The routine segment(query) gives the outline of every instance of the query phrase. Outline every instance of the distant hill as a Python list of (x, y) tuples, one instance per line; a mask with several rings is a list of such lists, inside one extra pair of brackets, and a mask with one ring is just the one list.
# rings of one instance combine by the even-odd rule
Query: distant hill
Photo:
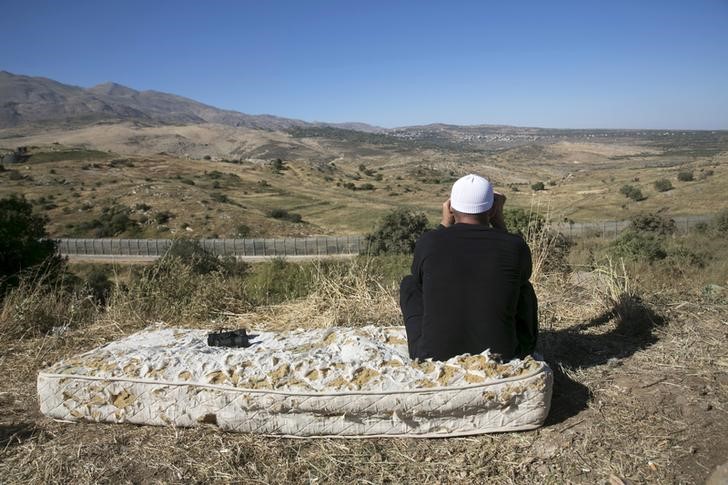
[[(63, 84), (47, 78), (18, 75), (0, 70), (0, 129), (32, 124), (63, 124), (76, 125), (101, 121), (131, 121), (155, 124), (190, 124), (213, 123), (239, 127), (268, 130), (287, 130), (292, 128), (318, 125), (339, 126), (327, 123), (312, 123), (269, 115), (252, 115), (218, 108), (176, 95), (154, 91), (139, 91), (111, 82), (87, 88)], [(382, 129), (361, 123), (343, 123), (340, 127), (375, 132)]]
[(518, 148), (520, 156), (537, 157), (543, 146), (559, 142), (611, 141), (666, 146), (673, 150), (686, 145), (700, 148), (705, 155), (722, 151), (728, 138), (728, 131), (699, 132), (660, 130), (623, 130), (553, 129), (486, 124), (464, 126), (440, 123), (387, 129), (356, 122), (344, 123), (311, 122), (268, 115), (252, 115), (218, 108), (176, 95), (149, 90), (140, 91), (111, 82), (88, 88), (68, 85), (47, 78), (26, 76), (0, 71), (0, 139), (4, 148), (9, 149), (27, 145), (56, 143), (126, 154), (151, 154), (163, 152), (190, 158), (212, 157), (222, 159), (304, 159), (317, 163), (350, 157), (359, 158), (365, 156), (390, 158), (405, 155), (423, 159), (451, 154), (460, 158)]

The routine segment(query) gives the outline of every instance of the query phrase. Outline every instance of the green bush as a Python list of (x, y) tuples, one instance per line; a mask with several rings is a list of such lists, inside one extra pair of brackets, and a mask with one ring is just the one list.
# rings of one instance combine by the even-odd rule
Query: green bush
[(23, 198), (12, 196), (12, 197), (0, 199), (0, 296), (6, 288), (17, 285), (19, 273), (23, 270), (35, 267), (47, 260), (56, 258), (56, 242), (47, 238), (45, 226), (48, 218), (33, 213), (32, 204)]
[(95, 269), (86, 277), (86, 285), (90, 291), (95, 301), (100, 304), (104, 304), (110, 295), (114, 284), (110, 281), (106, 272), (100, 269)]
[(531, 185), (531, 189), (534, 191), (540, 191), (545, 190), (545, 186), (543, 182), (537, 182)]
[(688, 170), (690, 171), (680, 171), (677, 176), (678, 180), (683, 182), (692, 181), (694, 180), (694, 175), (692, 170)]
[[(290, 263), (280, 256), (269, 261), (255, 265), (254, 269), (246, 279), (244, 283), (246, 297), (251, 304), (258, 305), (276, 304), (308, 295), (312, 289), (315, 276), (315, 268), (311, 263), (301, 264)], [(321, 262), (324, 267), (329, 263)]]
[(506, 208), (504, 211), (504, 219), (509, 232), (516, 234), (522, 235), (541, 231), (545, 223), (545, 219), (539, 214), (535, 212), (527, 211), (521, 208)]
[(654, 186), (657, 191), (660, 192), (665, 192), (670, 190), (673, 189), (672, 183), (667, 179), (662, 178), (654, 182)]
[(632, 260), (643, 259), (651, 263), (652, 262), (666, 258), (667, 254), (660, 237), (654, 233), (642, 231), (636, 231), (632, 229), (628, 229), (620, 234), (620, 236), (611, 243), (609, 250), (612, 255)]
[(624, 194), (627, 197), (635, 201), (641, 201), (646, 199), (639, 188), (632, 185), (626, 184), (620, 188), (620, 193)]
[(282, 159), (278, 158), (276, 159), (275, 159), (270, 162), (271, 170), (276, 173), (286, 169), (285, 163)]
[(169, 266), (168, 261), (172, 259), (178, 260), (188, 267), (191, 272), (200, 275), (205, 275), (216, 272), (226, 276), (237, 275), (244, 275), (248, 270), (248, 266), (245, 262), (237, 261), (234, 257), (226, 258), (219, 258), (215, 255), (202, 247), (199, 241), (187, 239), (177, 239), (172, 242), (170, 247), (160, 259), (155, 264), (156, 268), (152, 269), (153, 272), (158, 272), (165, 267)]
[(236, 229), (235, 236), (241, 238), (245, 238), (251, 235), (252, 230), (251, 229), (248, 225), (244, 224), (239, 224)]
[(108, 162), (108, 165), (113, 168), (127, 167), (132, 168), (136, 166), (134, 164), (131, 160), (127, 159), (115, 159)]
[(296, 223), (302, 222), (302, 218), (300, 214), (296, 213), (291, 213), (284, 209), (279, 208), (275, 208), (268, 211), (268, 216), (274, 218), (274, 219), (285, 220)]
[(675, 233), (677, 228), (674, 220), (654, 213), (648, 213), (634, 216), (631, 221), (630, 228), (635, 231), (653, 233), (662, 236)]
[(693, 228), (694, 231), (700, 234), (704, 234), (708, 232), (709, 227), (708, 223), (704, 222), (700, 222), (696, 223)]
[(707, 262), (711, 259), (709, 254), (704, 252), (694, 250), (690, 248), (683, 247), (679, 247), (675, 249), (668, 251), (668, 255), (664, 262), (667, 266), (679, 269), (687, 267), (705, 268)]
[(398, 207), (383, 217), (378, 226), (373, 232), (366, 236), (368, 251), (372, 254), (409, 254), (413, 252), (417, 240), (428, 228), (429, 224), (426, 215), (421, 212), (416, 213), (408, 209)]
[(211, 195), (210, 193), (210, 198), (215, 201), (221, 203), (229, 203), (231, 202), (227, 195), (226, 194), (218, 193), (212, 193)]
[(100, 216), (94, 219), (78, 224), (77, 228), (83, 232), (92, 231), (95, 237), (101, 238), (117, 236), (122, 233), (127, 232), (136, 233), (139, 229), (138, 222), (130, 218), (131, 209), (124, 205), (115, 205), (108, 207), (104, 207)]

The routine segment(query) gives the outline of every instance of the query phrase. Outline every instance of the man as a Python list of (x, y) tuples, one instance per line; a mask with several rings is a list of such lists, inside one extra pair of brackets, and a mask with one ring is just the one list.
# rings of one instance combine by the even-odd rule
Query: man
[(441, 225), (438, 229), (425, 233), (416, 244), (411, 274), (403, 279), (400, 289), (400, 303), (404, 318), (411, 358), (445, 360), (463, 353), (478, 354), (487, 349), (504, 361), (529, 354), (534, 351), (538, 330), (536, 295), (529, 281), (532, 265), (530, 249), (522, 237), (507, 233), (503, 215), (504, 196), (493, 192), (491, 183), (478, 175), (469, 174), (457, 180), (452, 188), (450, 199), (443, 204)]

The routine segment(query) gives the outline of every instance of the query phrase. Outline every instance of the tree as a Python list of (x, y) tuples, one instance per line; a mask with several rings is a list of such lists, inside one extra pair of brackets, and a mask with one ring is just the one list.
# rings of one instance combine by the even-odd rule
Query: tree
[(366, 237), (369, 252), (373, 254), (409, 254), (413, 253), (416, 241), (428, 229), (429, 225), (427, 218), (423, 212), (416, 212), (403, 208), (397, 208), (384, 216), (375, 230)]
[(654, 182), (654, 186), (657, 191), (661, 192), (665, 192), (670, 190), (673, 189), (672, 183), (667, 179), (662, 178)]
[(56, 241), (47, 238), (45, 226), (47, 222), (47, 218), (33, 213), (31, 203), (22, 198), (16, 196), (0, 199), (0, 290), (17, 285), (19, 272), (38, 265), (53, 257), (56, 252)]

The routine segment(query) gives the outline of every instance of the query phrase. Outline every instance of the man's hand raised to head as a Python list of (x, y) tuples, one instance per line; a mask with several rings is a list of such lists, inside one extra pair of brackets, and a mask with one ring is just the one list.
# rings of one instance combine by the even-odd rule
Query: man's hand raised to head
[(503, 211), (504, 205), (506, 201), (506, 196), (498, 192), (494, 192), (494, 200), (493, 205), (489, 212), (489, 217), (491, 225), (495, 228), (500, 229), (507, 231)]
[(455, 220), (451, 210), (450, 199), (447, 199), (442, 205), (442, 216), (441, 223), (444, 227), (448, 227), (454, 224)]

